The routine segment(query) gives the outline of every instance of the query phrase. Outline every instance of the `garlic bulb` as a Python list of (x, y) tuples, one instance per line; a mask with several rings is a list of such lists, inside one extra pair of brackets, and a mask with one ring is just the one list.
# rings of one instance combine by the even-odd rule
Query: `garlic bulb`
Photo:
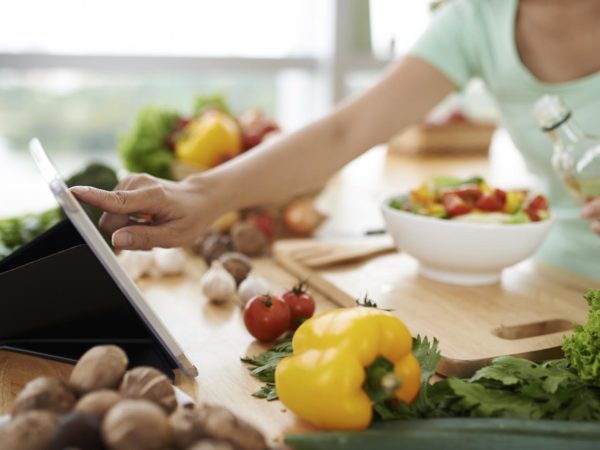
[(137, 251), (123, 250), (118, 254), (117, 259), (127, 274), (134, 280), (136, 280), (150, 273), (152, 267), (154, 262), (153, 253), (150, 251)]
[(252, 298), (258, 295), (265, 294), (269, 292), (269, 286), (265, 279), (259, 276), (251, 274), (240, 284), (238, 291), (239, 296), (243, 306)]
[(154, 263), (160, 275), (178, 275), (183, 271), (186, 260), (185, 252), (179, 248), (153, 248)]
[(222, 265), (219, 261), (214, 261), (208, 271), (203, 276), (201, 280), (202, 291), (210, 301), (217, 303), (229, 302), (236, 292), (236, 283), (233, 277)]

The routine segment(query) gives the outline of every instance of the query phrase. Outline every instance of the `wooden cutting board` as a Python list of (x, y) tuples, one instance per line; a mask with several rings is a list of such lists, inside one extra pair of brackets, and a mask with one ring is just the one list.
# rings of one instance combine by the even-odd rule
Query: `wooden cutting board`
[(494, 358), (503, 355), (513, 355), (538, 361), (562, 356), (560, 349), (564, 335), (570, 332), (573, 324), (586, 322), (588, 307), (582, 296), (588, 288), (600, 288), (600, 283), (580, 277), (562, 270), (530, 261), (526, 261), (504, 271), (501, 283), (480, 287), (466, 287), (449, 285), (427, 279), (418, 275), (418, 262), (406, 254), (398, 253), (377, 256), (362, 262), (325, 269), (309, 269), (296, 261), (290, 256), (303, 246), (316, 244), (314, 240), (290, 240), (277, 242), (274, 247), (274, 256), (279, 264), (300, 278), (307, 278), (310, 286), (341, 306), (353, 306), (356, 299), (367, 295), (383, 308), (390, 308), (409, 328), (414, 335), (425, 335), (439, 340), (442, 357), (439, 367), (439, 373), (446, 376), (468, 376)]

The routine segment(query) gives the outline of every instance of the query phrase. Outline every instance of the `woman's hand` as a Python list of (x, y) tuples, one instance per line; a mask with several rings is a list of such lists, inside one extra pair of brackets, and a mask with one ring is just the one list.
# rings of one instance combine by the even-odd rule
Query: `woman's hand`
[(600, 235), (600, 198), (596, 198), (586, 204), (582, 210), (581, 214), (582, 218), (588, 219), (592, 221), (591, 227), (594, 232)]
[[(179, 182), (166, 181), (144, 174), (133, 174), (121, 181), (112, 192), (85, 186), (77, 186), (70, 189), (80, 200), (106, 211), (100, 221), (100, 228), (112, 237), (113, 246), (123, 249), (150, 249), (154, 247), (172, 247), (192, 244), (215, 219), (220, 215), (212, 191), (201, 177), (192, 178)], [(130, 221), (133, 214), (140, 215), (151, 215), (153, 224), (144, 225)]]

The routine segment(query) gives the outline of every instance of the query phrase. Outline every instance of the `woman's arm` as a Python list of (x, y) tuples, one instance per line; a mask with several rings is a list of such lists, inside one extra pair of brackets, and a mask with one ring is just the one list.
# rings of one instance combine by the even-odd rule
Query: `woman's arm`
[[(358, 97), (341, 105), (325, 117), (285, 137), (268, 142), (210, 171), (194, 175), (179, 183), (163, 181), (146, 175), (132, 175), (119, 184), (116, 191), (108, 192), (90, 188), (73, 188), (73, 192), (82, 200), (106, 210), (100, 225), (107, 233), (113, 233), (113, 245), (123, 248), (143, 248), (175, 246), (189, 244), (220, 215), (228, 211), (270, 202), (300, 193), (318, 185), (338, 169), (373, 146), (386, 141), (401, 129), (422, 119), (428, 111), (455, 88), (454, 84), (438, 70), (423, 60), (408, 56), (385, 74), (381, 81)], [(156, 221), (154, 226), (130, 225), (128, 213), (150, 213)]]

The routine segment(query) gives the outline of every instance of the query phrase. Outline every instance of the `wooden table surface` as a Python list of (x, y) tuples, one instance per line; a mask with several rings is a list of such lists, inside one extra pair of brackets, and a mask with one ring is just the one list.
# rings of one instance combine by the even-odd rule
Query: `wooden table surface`
[[(190, 380), (178, 374), (176, 384), (199, 401), (219, 404), (228, 407), (260, 428), (270, 440), (275, 440), (287, 431), (308, 428), (277, 402), (268, 402), (254, 398), (250, 395), (260, 384), (249, 375), (239, 358), (262, 349), (245, 330), (239, 308), (235, 306), (216, 306), (209, 304), (200, 292), (200, 277), (206, 265), (198, 259), (190, 257), (184, 275), (170, 278), (142, 280), (139, 284), (150, 304), (164, 321), (191, 360), (199, 370), (198, 379)], [(321, 200), (321, 204), (333, 215), (319, 232), (319, 236), (359, 236), (366, 230), (383, 226), (378, 209), (379, 199), (414, 185), (429, 174), (454, 174), (462, 176), (477, 174), (490, 175), (485, 158), (422, 159), (387, 155), (383, 149), (375, 149), (353, 162), (332, 180)], [(9, 412), (15, 395), (31, 379), (43, 374), (66, 378), (72, 368), (67, 364), (6, 352), (0, 352), (0, 414)], [(297, 280), (277, 266), (271, 259), (256, 260), (256, 270), (269, 280), (275, 291), (290, 287)], [(325, 298), (317, 294), (317, 310), (322, 311), (335, 306)], [(494, 181), (502, 178), (494, 173)]]

